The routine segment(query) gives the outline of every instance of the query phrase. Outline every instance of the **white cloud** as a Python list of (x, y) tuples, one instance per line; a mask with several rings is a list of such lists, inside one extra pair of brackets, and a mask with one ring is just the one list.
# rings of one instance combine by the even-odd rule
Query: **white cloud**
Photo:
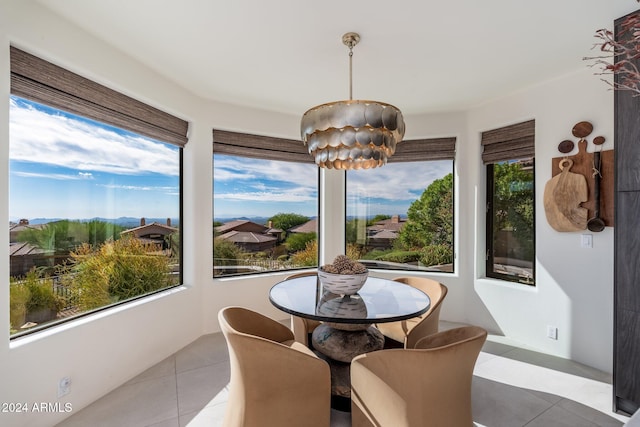
[(31, 178), (43, 178), (57, 180), (82, 180), (93, 179), (92, 174), (84, 174), (80, 173), (75, 175), (69, 174), (50, 174), (44, 173), (22, 172), (18, 171), (16, 172), (12, 172), (13, 175), (22, 177)]
[(221, 200), (246, 201), (256, 202), (257, 201), (264, 201), (272, 203), (277, 202), (286, 203), (311, 202), (316, 201), (316, 195), (305, 192), (239, 192), (235, 193), (214, 193), (214, 199)]
[(84, 172), (103, 172), (121, 174), (137, 175), (151, 172), (174, 176), (178, 174), (178, 157), (174, 149), (164, 144), (160, 144), (139, 136), (123, 136), (116, 132), (61, 114), (51, 114), (29, 107), (22, 106), (12, 100), (10, 107), (10, 158), (14, 160), (55, 165), (75, 169)]
[(246, 158), (223, 156), (216, 156), (214, 162), (214, 180), (225, 181), (255, 180), (268, 181), (275, 181), (295, 184), (315, 191), (317, 182), (317, 167), (312, 164), (305, 164), (293, 162), (276, 161)]
[(177, 193), (175, 187), (165, 187), (145, 186), (123, 185), (103, 184), (99, 184), (98, 186), (107, 188), (112, 189), (129, 190), (134, 191), (157, 191), (169, 193)]
[(452, 172), (452, 161), (430, 161), (416, 163), (408, 162), (388, 164), (376, 169), (352, 171), (347, 173), (348, 187), (350, 191), (349, 196), (354, 197), (358, 196), (354, 192), (358, 188), (364, 188), (367, 192), (366, 196), (392, 200), (413, 200), (418, 198), (422, 193), (434, 180), (439, 179)]

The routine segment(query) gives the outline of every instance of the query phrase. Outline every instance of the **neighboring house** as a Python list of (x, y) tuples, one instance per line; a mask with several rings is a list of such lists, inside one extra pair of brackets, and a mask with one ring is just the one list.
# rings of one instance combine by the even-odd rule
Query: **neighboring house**
[(222, 235), (230, 231), (254, 232), (255, 233), (264, 234), (269, 228), (264, 226), (248, 220), (233, 220), (225, 223), (215, 228), (215, 230), (218, 234)]
[(235, 244), (248, 252), (257, 252), (273, 250), (281, 240), (283, 232), (282, 230), (271, 227), (271, 224), (267, 227), (248, 220), (233, 220), (215, 228), (216, 233), (218, 237)]
[(395, 215), (390, 218), (376, 222), (374, 225), (367, 227), (367, 246), (379, 249), (388, 249), (393, 247), (393, 243), (398, 237), (400, 231), (406, 223), (406, 219), (400, 218), (400, 215)]
[(317, 219), (312, 219), (310, 220), (297, 226), (293, 227), (288, 230), (289, 233), (317, 233), (318, 231)]
[(276, 238), (278, 242), (282, 242), (284, 233), (283, 230), (277, 228), (273, 228), (272, 226), (272, 222), (270, 220), (267, 225), (268, 227), (264, 234), (270, 235), (276, 237)]
[(164, 250), (171, 249), (171, 241), (166, 237), (178, 232), (177, 228), (171, 226), (171, 222), (168, 218), (166, 225), (154, 222), (147, 224), (144, 218), (141, 218), (140, 226), (120, 232), (122, 237), (131, 235), (135, 238), (149, 244), (153, 244), (157, 246), (159, 250)]
[(225, 240), (233, 243), (242, 248), (248, 252), (255, 252), (268, 251), (272, 250), (276, 247), (278, 239), (276, 237), (269, 235), (250, 232), (235, 231), (231, 231), (220, 236), (219, 237)]
[(40, 229), (44, 226), (42, 224), (34, 225), (30, 225), (28, 219), (20, 219), (19, 223), (14, 223), (10, 222), (9, 226), (10, 242), (10, 249), (9, 253), (10, 265), (10, 275), (15, 277), (24, 275), (34, 267), (46, 265), (53, 261), (50, 255), (48, 257), (44, 250), (25, 242), (18, 242), (18, 235), (23, 231), (30, 229)]
[(34, 267), (40, 267), (47, 263), (48, 258), (53, 262), (52, 256), (47, 256), (46, 252), (42, 249), (25, 242), (10, 242), (10, 249), (9, 253), (10, 265), (10, 276), (14, 277), (23, 276), (27, 273)]
[(34, 225), (30, 225), (28, 219), (20, 219), (18, 223), (10, 222), (9, 226), (10, 238), (10, 242), (18, 242), (17, 238), (19, 234), (23, 231), (27, 229), (41, 229), (43, 226), (43, 224)]

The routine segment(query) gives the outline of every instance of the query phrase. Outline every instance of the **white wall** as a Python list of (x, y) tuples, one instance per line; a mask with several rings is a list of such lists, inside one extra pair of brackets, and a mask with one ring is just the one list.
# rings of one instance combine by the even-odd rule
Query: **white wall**
[[(594, 236), (594, 249), (580, 249), (579, 233), (556, 233), (547, 225), (542, 208), (542, 190), (550, 174), (550, 158), (556, 156), (557, 143), (569, 137), (571, 128), (577, 121), (590, 120), (595, 124), (594, 133), (606, 136), (608, 150), (613, 139), (612, 114), (612, 95), (590, 71), (584, 71), (462, 113), (448, 113), (406, 117), (408, 138), (456, 136), (458, 140), (456, 167), (456, 274), (431, 274), (448, 286), (450, 291), (442, 311), (442, 319), (477, 324), (547, 352), (575, 359), (602, 370), (611, 371), (613, 246), (611, 228)], [(211, 128), (218, 128), (297, 139), (299, 118), (205, 101), (160, 77), (154, 72), (30, 2), (0, 1), (0, 189), (0, 206), (8, 206), (8, 149), (9, 43), (190, 121), (190, 140), (185, 149), (183, 240), (185, 287), (170, 292), (10, 342), (7, 328), (0, 329), (0, 402), (56, 402), (57, 381), (64, 376), (72, 376), (72, 392), (60, 401), (73, 403), (74, 412), (205, 333), (218, 331), (217, 310), (227, 305), (244, 305), (280, 319), (287, 318), (268, 303), (268, 290), (282, 275), (272, 274), (245, 279), (211, 279), (212, 220)], [(479, 132), (531, 118), (536, 118), (537, 254), (537, 287), (533, 289), (483, 279), (484, 227), (484, 178), (480, 160)], [(328, 230), (343, 226), (337, 214), (345, 200), (338, 189), (344, 188), (340, 175), (328, 174), (322, 181), (334, 189), (326, 198), (322, 213), (329, 221), (322, 237), (330, 237)], [(1, 413), (0, 425), (53, 425), (67, 414), (54, 414), (10, 417)], [(0, 245), (0, 278), (9, 276), (8, 245)], [(0, 293), (0, 317), (8, 325), (8, 291), (5, 287)], [(547, 323), (559, 327), (559, 341), (551, 341), (544, 336)], [(322, 256), (330, 260), (342, 242), (326, 245)], [(8, 209), (0, 209), (0, 223), (8, 224)], [(0, 241), (8, 242), (8, 229), (0, 226)]]
[[(216, 310), (218, 300), (226, 304), (243, 302), (243, 288), (237, 287), (218, 299), (218, 293), (211, 294), (212, 210), (211, 128), (215, 127), (273, 134), (286, 134), (290, 118), (203, 101), (126, 56), (53, 15), (33, 2), (0, 1), (0, 135), (0, 179), (1, 197), (0, 223), (8, 224), (8, 111), (10, 87), (9, 62), (9, 44), (18, 47), (189, 121), (189, 142), (184, 151), (184, 287), (147, 299), (106, 311), (10, 342), (8, 327), (0, 328), (0, 402), (71, 402), (75, 412), (201, 336), (205, 330), (204, 315)], [(50, 426), (68, 415), (64, 413), (10, 415), (1, 413), (0, 425)], [(0, 317), (7, 326), (9, 318), (8, 286), (3, 286), (0, 292)], [(56, 384), (63, 376), (71, 376), (71, 393), (58, 401)], [(9, 276), (8, 245), (0, 245), (0, 278)], [(0, 240), (8, 241), (8, 227), (0, 227)]]
[[(469, 321), (481, 323), (493, 322), (506, 336), (546, 352), (575, 360), (608, 372), (612, 371), (613, 295), (613, 227), (607, 227), (602, 233), (580, 232), (556, 232), (547, 224), (543, 203), (544, 185), (551, 177), (551, 158), (561, 156), (556, 147), (562, 140), (570, 139), (577, 143), (570, 131), (576, 123), (586, 120), (594, 125), (593, 133), (588, 137), (589, 151), (593, 150), (592, 138), (598, 135), (605, 136), (604, 150), (613, 150), (613, 95), (606, 85), (585, 66), (584, 70), (548, 82), (474, 109), (468, 112), (468, 145), (465, 149), (465, 170), (469, 171), (463, 191), (470, 212), (475, 212), (476, 233), (474, 239), (467, 242), (475, 251), (476, 258), (473, 275), (469, 277), (470, 291), (466, 305)], [(484, 169), (480, 161), (480, 132), (535, 118), (536, 162), (535, 166), (536, 208), (536, 285), (534, 289), (483, 278), (484, 270)], [(593, 235), (593, 249), (581, 248), (580, 242), (582, 233)], [(558, 326), (558, 341), (546, 337), (546, 325)], [(612, 180), (613, 176), (604, 176), (604, 180)]]

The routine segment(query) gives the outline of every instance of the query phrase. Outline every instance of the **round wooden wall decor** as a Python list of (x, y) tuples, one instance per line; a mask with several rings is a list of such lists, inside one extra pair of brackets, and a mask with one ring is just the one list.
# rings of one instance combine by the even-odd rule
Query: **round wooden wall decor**
[(558, 149), (560, 153), (566, 154), (570, 152), (574, 149), (575, 145), (573, 141), (569, 140), (564, 140), (558, 145)]
[(572, 134), (576, 137), (580, 138), (584, 138), (590, 134), (593, 130), (593, 126), (590, 122), (584, 121), (578, 123), (574, 126), (572, 130)]

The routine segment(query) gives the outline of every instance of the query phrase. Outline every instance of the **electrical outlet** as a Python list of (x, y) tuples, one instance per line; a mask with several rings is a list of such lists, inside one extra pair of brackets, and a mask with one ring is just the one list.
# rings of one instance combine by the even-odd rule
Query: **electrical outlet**
[(59, 398), (66, 395), (70, 393), (71, 382), (71, 378), (69, 377), (64, 377), (59, 380), (58, 385), (58, 398)]
[(547, 337), (551, 339), (556, 340), (558, 339), (558, 328), (554, 326), (548, 325), (547, 326)]

